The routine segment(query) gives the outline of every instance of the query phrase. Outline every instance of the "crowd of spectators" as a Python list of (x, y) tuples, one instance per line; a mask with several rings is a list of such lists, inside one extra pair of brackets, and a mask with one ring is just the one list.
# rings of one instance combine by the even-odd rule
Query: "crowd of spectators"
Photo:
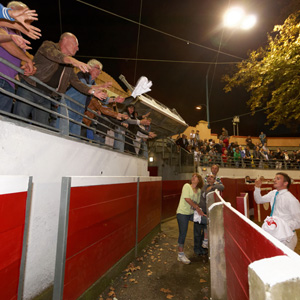
[(289, 151), (278, 148), (275, 150), (268, 149), (265, 134), (261, 133), (260, 142), (253, 143), (250, 136), (246, 137), (244, 145), (240, 145), (235, 141), (230, 141), (227, 130), (223, 128), (222, 133), (217, 141), (210, 139), (201, 139), (198, 130), (196, 135), (192, 129), (189, 140), (185, 134), (177, 136), (176, 142), (178, 149), (183, 148), (185, 153), (189, 153), (194, 159), (195, 166), (202, 166), (206, 167), (211, 165), (218, 164), (223, 167), (248, 168), (277, 169), (300, 169), (300, 149)]
[[(132, 103), (133, 97), (128, 101), (123, 113), (118, 111), (117, 103), (124, 103), (125, 97), (109, 97), (107, 91), (112, 85), (111, 81), (100, 85), (96, 85), (96, 79), (102, 71), (103, 65), (95, 58), (86, 63), (79, 61), (73, 57), (79, 49), (79, 42), (75, 35), (69, 32), (63, 33), (60, 37), (58, 43), (45, 40), (37, 50), (33, 57), (25, 51), (29, 49), (30, 42), (22, 38), (21, 32), (33, 39), (41, 38), (40, 30), (30, 24), (37, 19), (36, 11), (28, 9), (27, 5), (19, 1), (10, 1), (6, 7), (0, 6), (0, 57), (17, 67), (25, 70), (20, 73), (6, 64), (0, 62), (1, 72), (5, 75), (0, 77), (0, 87), (9, 93), (0, 93), (0, 110), (7, 113), (17, 115), (22, 118), (32, 120), (34, 124), (42, 124), (47, 127), (61, 128), (65, 117), (70, 116), (69, 131), (73, 136), (89, 138), (105, 145), (107, 132), (113, 130), (114, 148), (123, 151), (146, 156), (146, 150), (145, 141), (156, 136), (150, 129), (151, 120), (148, 114), (144, 116), (139, 116)], [(152, 83), (143, 81), (142, 85), (149, 91)], [(66, 94), (65, 106), (61, 106), (61, 94)], [(135, 97), (144, 92), (142, 88), (138, 88), (139, 94), (135, 93)], [(23, 98), (15, 98), (10, 94), (15, 94)], [(75, 73), (75, 68), (80, 69), (79, 73)], [(32, 74), (38, 81), (31, 79)]]

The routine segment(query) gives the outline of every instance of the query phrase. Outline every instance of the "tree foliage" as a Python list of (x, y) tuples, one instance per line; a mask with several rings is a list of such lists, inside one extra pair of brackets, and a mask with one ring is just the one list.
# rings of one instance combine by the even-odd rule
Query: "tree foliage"
[(284, 24), (275, 26), (272, 33), (268, 35), (268, 44), (250, 53), (248, 58), (237, 65), (237, 71), (233, 76), (225, 75), (223, 78), (227, 83), (224, 89), (227, 93), (237, 86), (244, 86), (251, 96), (247, 103), (253, 113), (258, 109), (265, 108), (266, 110), (268, 122), (273, 124), (273, 129), (282, 124), (292, 127), (300, 124), (300, 11), (291, 15), (285, 20)]

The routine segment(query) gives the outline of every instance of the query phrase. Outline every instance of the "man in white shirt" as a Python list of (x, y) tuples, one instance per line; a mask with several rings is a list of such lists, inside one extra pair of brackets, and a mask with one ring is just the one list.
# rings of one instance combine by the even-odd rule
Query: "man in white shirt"
[[(294, 250), (297, 244), (297, 235), (295, 232), (295, 230), (300, 228), (300, 203), (288, 190), (291, 183), (291, 178), (285, 173), (280, 172), (275, 175), (274, 181), (274, 190), (263, 196), (261, 196), (261, 192), (260, 188), (262, 184), (261, 179), (256, 180), (255, 183), (254, 200), (259, 204), (263, 203), (270, 202), (272, 212), (271, 213), (272, 216), (277, 217), (283, 220), (294, 232), (292, 239), (284, 241), (283, 242), (286, 246), (293, 250)], [(276, 200), (274, 199), (276, 194)]]

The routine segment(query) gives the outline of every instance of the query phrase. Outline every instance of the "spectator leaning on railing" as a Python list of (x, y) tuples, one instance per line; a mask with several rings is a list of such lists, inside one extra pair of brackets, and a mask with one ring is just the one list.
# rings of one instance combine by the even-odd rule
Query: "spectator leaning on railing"
[[(37, 78), (51, 87), (56, 89), (60, 93), (65, 93), (69, 85), (70, 84), (84, 94), (89, 95), (93, 95), (99, 99), (103, 99), (107, 97), (106, 93), (90, 87), (79, 80), (74, 71), (73, 67), (78, 67), (81, 71), (86, 72), (90, 71), (90, 66), (77, 60), (73, 57), (78, 50), (78, 41), (75, 35), (71, 33), (62, 34), (58, 43), (56, 43), (49, 41), (45, 41), (38, 50), (34, 57), (34, 62), (37, 69), (35, 76)], [(32, 114), (32, 119), (49, 126), (49, 113), (20, 101), (17, 101), (14, 109), (14, 113), (25, 118), (29, 118)], [(48, 109), (51, 109), (51, 102), (43, 97), (36, 94), (22, 87), (18, 87), (17, 94), (27, 99)], [(43, 86), (28, 78), (23, 77), (22, 82), (32, 88), (48, 96), (56, 97), (57, 95), (48, 90)]]
[[(69, 118), (81, 123), (83, 118), (82, 113), (83, 115), (90, 102), (92, 97), (91, 95), (87, 95), (80, 92), (74, 87), (71, 87), (67, 90), (66, 95), (77, 101), (81, 106), (73, 102), (66, 98), (66, 105), (76, 111), (68, 110)], [(101, 74), (103, 66), (97, 59), (93, 59), (88, 61), (87, 65), (90, 66), (89, 72), (83, 72), (81, 71), (77, 73), (77, 76), (80, 81), (85, 84), (96, 89), (100, 88), (109, 88), (111, 85), (111, 81), (101, 85), (96, 85), (95, 79)], [(70, 133), (77, 134), (75, 135), (80, 135), (81, 131), (81, 125), (75, 123), (70, 120), (69, 127)]]
[[(14, 27), (14, 22), (4, 20), (0, 20), (0, 33), (3, 41), (0, 45), (0, 57), (6, 60), (17, 67), (21, 67), (21, 61), (25, 61), (25, 65), (22, 67), (24, 70), (24, 75), (28, 76), (34, 74), (36, 69), (34, 67), (31, 59), (26, 54), (24, 50), (31, 47), (26, 47), (26, 42), (22, 43), (22, 40), (19, 44), (17, 39), (22, 39), (21, 34), (16, 30), (8, 27)], [(2, 110), (11, 113), (12, 109), (13, 102), (13, 98), (3, 93), (0, 93), (0, 110)], [(11, 81), (0, 76), (0, 87), (7, 91), (11, 93), (15, 93), (15, 84)], [(18, 1), (13, 1), (8, 4), (9, 11), (16, 13), (20, 11), (24, 11), (24, 9), (28, 9), (26, 4)], [(10, 67), (3, 63), (0, 63), (0, 69), (2, 73), (12, 78), (15, 78), (18, 72)], [(23, 45), (23, 49), (19, 48)]]

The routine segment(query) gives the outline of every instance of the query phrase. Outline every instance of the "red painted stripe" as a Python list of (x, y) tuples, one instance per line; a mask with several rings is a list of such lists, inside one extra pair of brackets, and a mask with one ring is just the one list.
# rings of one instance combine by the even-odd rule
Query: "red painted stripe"
[(157, 181), (153, 182), (141, 182), (139, 189), (139, 217), (138, 240), (139, 242), (156, 226), (160, 223), (161, 217), (161, 190), (162, 186), (161, 181)]
[[(248, 265), (254, 261), (279, 255), (284, 255), (284, 252), (278, 248), (261, 234), (226, 206), (224, 206), (224, 228), (226, 264), (227, 287), (228, 291), (228, 299), (248, 299), (249, 295), (248, 276)], [(245, 292), (247, 292), (247, 298), (245, 298)], [(238, 277), (240, 281), (236, 281)]]
[(10, 300), (17, 299), (20, 265), (22, 250), (25, 217), (27, 192), (19, 192), (21, 193), (6, 194), (0, 195), (0, 249), (0, 299)]
[[(137, 183), (129, 183), (125, 184), (106, 185), (87, 187), (77, 187), (71, 189), (67, 247), (67, 257), (65, 269), (64, 294), (64, 299), (76, 299), (85, 291), (110, 268), (127, 253), (134, 247), (136, 235), (136, 212), (137, 190)], [(141, 239), (146, 235), (160, 222), (161, 210), (161, 181), (156, 182), (141, 182), (139, 190), (139, 239)]]
[(26, 207), (26, 202), (27, 192), (22, 192), (18, 193), (0, 195), (0, 233), (5, 231), (16, 227), (24, 224)]

